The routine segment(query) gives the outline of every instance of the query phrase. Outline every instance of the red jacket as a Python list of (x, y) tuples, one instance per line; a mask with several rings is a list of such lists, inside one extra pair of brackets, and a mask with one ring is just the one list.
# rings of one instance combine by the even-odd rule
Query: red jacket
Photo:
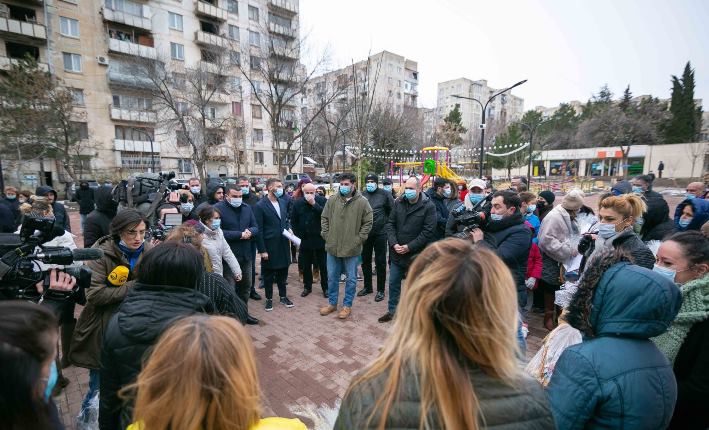
[(467, 196), (468, 192), (467, 188), (459, 191), (459, 198), (461, 202), (465, 202), (465, 197)]
[[(542, 274), (542, 258), (541, 253), (537, 244), (532, 242), (529, 254), (527, 267), (526, 278), (534, 277), (537, 281), (535, 282), (534, 289), (536, 289)], [(525, 223), (532, 231), (533, 236), (535, 230), (529, 222), (525, 220)]]

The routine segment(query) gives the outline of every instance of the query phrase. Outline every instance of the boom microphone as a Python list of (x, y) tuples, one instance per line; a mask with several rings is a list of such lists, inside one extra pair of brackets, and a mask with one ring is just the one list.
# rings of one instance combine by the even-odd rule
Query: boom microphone
[(46, 264), (69, 265), (75, 261), (96, 260), (101, 259), (104, 255), (103, 250), (94, 248), (90, 248), (86, 249), (79, 249), (71, 250), (65, 249), (49, 250), (29, 256), (29, 258), (38, 260)]

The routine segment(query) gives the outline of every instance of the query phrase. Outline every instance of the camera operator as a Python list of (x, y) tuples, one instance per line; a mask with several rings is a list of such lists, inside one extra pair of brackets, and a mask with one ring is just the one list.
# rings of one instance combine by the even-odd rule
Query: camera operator
[(479, 211), (485, 213), (482, 218), (487, 219), (489, 218), (490, 205), (486, 198), (488, 195), (485, 191), (487, 185), (485, 180), (481, 179), (473, 179), (470, 184), (469, 189), (463, 201), (463, 206), (454, 209), (446, 222), (445, 237), (450, 237), (462, 232), (468, 227), (462, 223), (460, 219), (454, 215), (463, 211)]

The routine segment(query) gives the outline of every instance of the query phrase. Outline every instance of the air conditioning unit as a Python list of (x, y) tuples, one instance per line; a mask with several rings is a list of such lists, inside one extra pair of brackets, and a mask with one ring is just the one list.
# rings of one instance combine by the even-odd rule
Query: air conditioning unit
[(103, 65), (109, 65), (109, 61), (107, 57), (103, 56), (98, 56), (97, 59), (98, 64)]

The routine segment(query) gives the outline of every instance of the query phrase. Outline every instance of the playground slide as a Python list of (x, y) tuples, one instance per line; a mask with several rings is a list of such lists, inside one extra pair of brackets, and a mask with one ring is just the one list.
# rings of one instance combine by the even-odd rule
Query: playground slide
[(430, 179), (431, 175), (427, 174), (424, 174), (421, 181), (421, 186), (423, 187)]
[(439, 164), (438, 168), (438, 172), (441, 177), (451, 180), (456, 181), (462, 178), (449, 168), (448, 167), (447, 165)]

